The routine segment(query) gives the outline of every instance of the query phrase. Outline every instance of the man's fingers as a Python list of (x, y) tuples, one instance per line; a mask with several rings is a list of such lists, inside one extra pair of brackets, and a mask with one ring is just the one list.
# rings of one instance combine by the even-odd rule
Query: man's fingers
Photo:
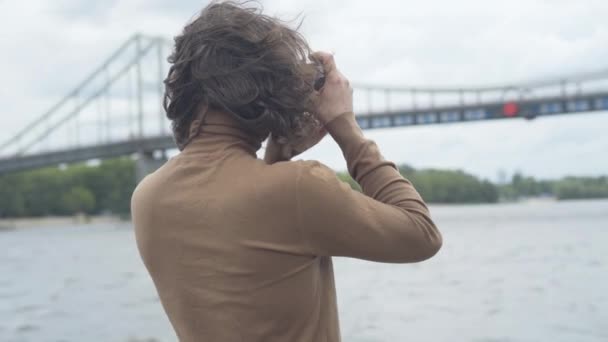
[(323, 67), (326, 75), (330, 73), (332, 71), (336, 69), (336, 67), (334, 59), (333, 54), (326, 52), (320, 51), (318, 51), (311, 54), (311, 59), (315, 60), (322, 64)]

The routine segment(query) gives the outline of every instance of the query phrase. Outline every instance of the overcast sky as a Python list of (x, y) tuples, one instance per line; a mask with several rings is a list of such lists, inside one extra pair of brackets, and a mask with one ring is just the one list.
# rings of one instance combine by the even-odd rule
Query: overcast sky
[[(299, 13), (306, 15), (302, 30), (314, 49), (335, 51), (338, 65), (353, 83), (385, 85), (431, 85), (435, 86), (500, 84), (608, 68), (608, 0), (511, 0), (427, 1), (383, 0), (372, 1), (344, 0), (263, 0), (266, 12), (288, 19)], [(93, 1), (89, 0), (18, 1), (0, 0), (0, 34), (2, 82), (0, 93), (3, 120), (0, 141), (43, 112), (78, 83), (135, 31), (172, 38), (207, 1), (120, 0)], [(553, 178), (569, 174), (578, 175), (608, 174), (608, 113), (541, 118), (533, 121), (517, 120), (367, 131), (367, 135), (378, 143), (386, 158), (418, 167), (458, 168), (496, 181), (499, 169), (509, 174), (517, 170), (534, 176)], [(318, 159), (337, 170), (345, 167), (339, 151), (329, 138), (301, 158)]]

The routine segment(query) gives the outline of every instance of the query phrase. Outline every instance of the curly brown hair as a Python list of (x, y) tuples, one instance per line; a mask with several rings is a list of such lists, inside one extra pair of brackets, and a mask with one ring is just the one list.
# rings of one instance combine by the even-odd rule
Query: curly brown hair
[(182, 33), (176, 37), (174, 49), (168, 60), (171, 64), (165, 83), (164, 108), (172, 123), (173, 135), (178, 146), (181, 150), (189, 140), (190, 125), (204, 107), (233, 114), (247, 128), (265, 137), (269, 134), (283, 136), (299, 125), (308, 117), (305, 113), (312, 112), (311, 94), (313, 90), (315, 67), (307, 63), (311, 51), (304, 37), (281, 20), (262, 14), (262, 8), (255, 2), (238, 3), (230, 1), (214, 1), (203, 9), (201, 13), (185, 26)]

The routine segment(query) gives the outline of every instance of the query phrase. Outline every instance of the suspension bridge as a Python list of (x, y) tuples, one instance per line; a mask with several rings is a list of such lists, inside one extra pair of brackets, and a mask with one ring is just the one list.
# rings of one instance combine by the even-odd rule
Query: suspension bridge
[[(166, 160), (165, 151), (175, 147), (161, 103), (167, 58), (173, 44), (165, 38), (135, 34), (125, 42), (73, 89), (53, 106), (0, 145), (0, 174), (71, 163), (129, 155), (137, 155), (138, 163), (137, 175), (139, 179), (159, 166)], [(530, 119), (546, 116), (608, 111), (608, 69), (556, 78), (513, 84), (478, 87), (383, 87), (364, 85), (355, 85), (355, 107), (359, 124), (364, 129), (371, 129), (503, 119)]]

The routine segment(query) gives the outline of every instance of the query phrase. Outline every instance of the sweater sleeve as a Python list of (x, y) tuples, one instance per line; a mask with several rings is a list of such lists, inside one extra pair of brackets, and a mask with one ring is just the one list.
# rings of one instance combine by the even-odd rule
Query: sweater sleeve
[(402, 263), (422, 261), (431, 257), (439, 250), (442, 244), (442, 237), (430, 216), (428, 208), (410, 182), (402, 177), (394, 163), (384, 160), (375, 143), (364, 138), (354, 119), (354, 114), (346, 113), (333, 120), (326, 127), (340, 146), (345, 157), (350, 175), (360, 184), (363, 193), (351, 189), (349, 185), (339, 180), (334, 171), (316, 161), (306, 161), (299, 171), (296, 184), (297, 225), (310, 251), (315, 255), (352, 257), (374, 261)]

